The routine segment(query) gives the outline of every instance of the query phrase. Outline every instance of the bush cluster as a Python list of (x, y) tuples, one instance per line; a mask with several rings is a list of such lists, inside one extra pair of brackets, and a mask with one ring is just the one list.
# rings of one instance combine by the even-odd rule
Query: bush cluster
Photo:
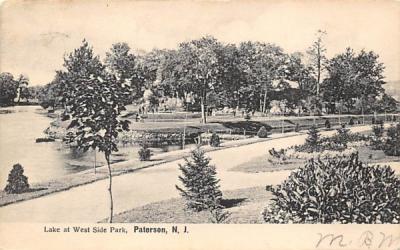
[(388, 129), (387, 134), (387, 138), (385, 142), (384, 149), (385, 154), (391, 156), (400, 156), (400, 124), (399, 122), (396, 126), (392, 126)]
[(359, 161), (357, 153), (350, 157), (342, 159), (331, 159), (325, 162), (311, 159), (306, 165), (295, 171), (277, 188), (267, 187), (274, 195), (273, 202), (267, 206), (263, 213), (264, 220), (269, 223), (400, 223), (400, 180), (389, 166), (368, 166)]
[(146, 161), (150, 160), (151, 156), (151, 151), (148, 147), (147, 145), (142, 145), (138, 152), (140, 161)]
[(219, 147), (220, 145), (220, 137), (214, 132), (213, 132), (210, 138), (209, 144), (213, 147)]
[(325, 127), (326, 129), (330, 129), (331, 128), (331, 124), (329, 120), (330, 119), (326, 119), (325, 123)]
[(260, 138), (267, 138), (268, 136), (268, 132), (266, 128), (264, 127), (266, 126), (261, 126), (263, 127), (260, 127), (257, 133), (257, 136)]
[(333, 151), (342, 151), (348, 149), (348, 143), (352, 142), (361, 141), (367, 141), (369, 137), (356, 133), (351, 133), (347, 128), (341, 128), (337, 129), (337, 133), (330, 137), (323, 137), (321, 138), (318, 132), (315, 128), (310, 128), (307, 139), (305, 144), (294, 146), (295, 151), (300, 152), (312, 153), (313, 152), (320, 152), (328, 150)]
[(383, 139), (384, 129), (383, 124), (379, 124), (381, 125), (373, 125), (372, 129), (373, 133), (373, 134), (370, 138), (370, 144), (373, 150), (378, 150), (384, 149), (384, 137)]
[(11, 194), (17, 194), (29, 191), (29, 187), (28, 178), (24, 175), (24, 171), (23, 167), (19, 164), (15, 164), (10, 172), (8, 176), (7, 184), (4, 190), (6, 193)]
[(284, 149), (277, 150), (274, 148), (273, 148), (268, 151), (273, 160), (269, 159), (269, 162), (274, 163), (274, 159), (275, 161), (276, 159), (278, 164), (282, 164), (286, 162), (288, 159), (288, 157), (286, 155), (286, 150)]

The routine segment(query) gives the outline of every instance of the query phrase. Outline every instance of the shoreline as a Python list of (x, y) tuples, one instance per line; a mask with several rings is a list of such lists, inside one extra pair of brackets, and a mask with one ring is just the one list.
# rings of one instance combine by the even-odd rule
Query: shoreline
[[(93, 168), (81, 171), (77, 173), (67, 175), (62, 177), (49, 180), (44, 182), (32, 183), (31, 187), (31, 191), (20, 194), (7, 194), (3, 191), (0, 192), (0, 207), (45, 196), (54, 193), (66, 191), (72, 188), (90, 184), (108, 178), (108, 173), (105, 165), (96, 168), (97, 173), (94, 175)], [(182, 159), (190, 155), (191, 148), (173, 151), (172, 151), (155, 155), (153, 159), (149, 161), (140, 161), (137, 159), (118, 162), (111, 165), (113, 177), (134, 172), (143, 169)], [(202, 146), (202, 148), (206, 153), (208, 152), (227, 149), (233, 147), (237, 147), (272, 140), (295, 136), (304, 135), (306, 131), (303, 130), (299, 132), (277, 133), (272, 134), (267, 138), (261, 138), (255, 137), (241, 140), (229, 141), (222, 143), (220, 147)], [(365, 125), (363, 126), (355, 126), (352, 128), (365, 128), (365, 130), (370, 129), (370, 125)], [(333, 128), (326, 132), (334, 132), (336, 128)]]
[[(43, 182), (31, 184), (30, 192), (27, 192), (19, 194), (7, 194), (3, 191), (0, 192), (0, 207), (1, 207), (49, 195), (54, 193), (66, 191), (72, 188), (89, 184), (106, 179), (108, 178), (107, 165), (96, 167), (97, 174), (94, 174), (93, 169), (84, 170), (73, 174)], [(185, 149), (157, 154), (151, 161), (129, 160), (111, 164), (112, 176), (117, 176), (134, 172), (143, 169), (182, 159), (190, 155), (191, 149)], [(297, 133), (286, 133), (279, 137), (257, 138), (253, 138), (222, 143), (220, 147), (214, 148), (208, 145), (201, 147), (206, 152), (217, 151), (227, 149), (233, 147), (237, 147), (277, 139), (300, 135), (303, 133), (299, 132)]]

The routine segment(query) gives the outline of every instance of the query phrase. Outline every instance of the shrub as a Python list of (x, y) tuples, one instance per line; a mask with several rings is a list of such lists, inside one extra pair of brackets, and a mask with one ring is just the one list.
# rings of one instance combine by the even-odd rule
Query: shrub
[(380, 126), (376, 125), (375, 124), (372, 128), (372, 130), (375, 136), (379, 138), (381, 138), (382, 137), (384, 133), (384, 129), (383, 124), (378, 125)]
[(350, 130), (343, 127), (344, 128), (341, 128), (337, 129), (337, 134), (334, 136), (336, 141), (344, 145), (345, 148), (347, 148), (347, 145), (351, 140), (349, 131)]
[(308, 131), (308, 136), (306, 139), (306, 145), (308, 145), (311, 149), (313, 151), (318, 151), (318, 147), (320, 136), (320, 135), (316, 127), (314, 126), (312, 126)]
[(150, 160), (151, 156), (151, 151), (148, 147), (147, 145), (142, 145), (138, 152), (140, 161), (146, 161)]
[(306, 165), (295, 171), (277, 188), (267, 187), (274, 195), (273, 202), (267, 206), (263, 213), (264, 220), (269, 223), (400, 223), (400, 180), (389, 166), (368, 166), (359, 161), (356, 153), (349, 158), (339, 159), (331, 159), (326, 162), (311, 159)]
[[(268, 151), (272, 158), (278, 160), (278, 164), (280, 165), (284, 163), (288, 160), (288, 157), (286, 155), (286, 151), (285, 149), (275, 150), (275, 148), (273, 148)], [(271, 164), (272, 163), (274, 162), (270, 160)]]
[(229, 220), (230, 215), (231, 215), (228, 211), (224, 211), (223, 209), (224, 207), (220, 205), (216, 204), (215, 205), (210, 207), (209, 209), (210, 215), (210, 219), (212, 223), (218, 223), (216, 224), (222, 223)]
[(209, 144), (213, 147), (219, 147), (220, 145), (220, 137), (214, 132), (213, 132), (210, 138), (210, 140)]
[(219, 179), (217, 179), (215, 166), (209, 164), (210, 159), (205, 156), (204, 152), (199, 147), (191, 152), (191, 160), (185, 159), (185, 164), (183, 165), (179, 164), (179, 168), (182, 174), (179, 178), (183, 185), (183, 187), (176, 186), (182, 197), (186, 200), (186, 204), (188, 208), (197, 211), (208, 209), (211, 210), (217, 206), (221, 205), (222, 195), (219, 184)]
[(268, 134), (267, 129), (266, 130), (265, 126), (264, 126), (260, 127), (260, 128), (257, 133), (257, 136), (260, 138), (267, 138)]
[(351, 117), (348, 124), (351, 126), (355, 124), (354, 122), (354, 118), (352, 117)]
[(331, 128), (331, 124), (329, 120), (327, 119), (325, 122), (325, 128), (330, 129)]
[(400, 156), (400, 124), (399, 122), (396, 126), (392, 126), (388, 129), (387, 134), (387, 138), (384, 147), (384, 151), (386, 155), (393, 156)]
[(294, 131), (297, 132), (301, 131), (300, 130), (300, 126), (299, 123), (296, 123)]
[(379, 125), (374, 125), (372, 128), (373, 134), (374, 135), (370, 137), (370, 142), (372, 149), (376, 150), (380, 150), (384, 148), (384, 142), (383, 138), (384, 130), (383, 124)]
[(8, 176), (7, 184), (4, 190), (6, 193), (11, 194), (17, 194), (25, 192), (29, 190), (29, 186), (28, 179), (24, 174), (24, 170), (22, 166), (19, 164), (15, 164), (10, 172)]

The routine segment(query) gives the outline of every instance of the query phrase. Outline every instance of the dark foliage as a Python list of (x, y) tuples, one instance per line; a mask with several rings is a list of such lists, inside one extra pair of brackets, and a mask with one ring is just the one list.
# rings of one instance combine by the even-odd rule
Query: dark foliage
[(372, 149), (376, 150), (380, 150), (384, 148), (384, 138), (383, 140), (384, 129), (383, 124), (379, 124), (381, 125), (373, 125), (372, 129), (373, 133), (373, 134), (370, 138), (370, 142)]
[(213, 132), (210, 138), (210, 140), (209, 144), (213, 147), (219, 147), (220, 145), (220, 137), (214, 132)]
[(308, 136), (306, 139), (306, 145), (309, 146), (312, 151), (312, 152), (317, 151), (318, 151), (320, 135), (316, 127), (314, 126), (312, 126), (308, 131)]
[(300, 130), (300, 126), (299, 123), (296, 123), (294, 131), (297, 132), (301, 131)]
[(17, 194), (29, 191), (29, 187), (28, 178), (24, 175), (24, 171), (23, 167), (19, 164), (15, 164), (9, 174), (7, 182), (8, 182), (4, 190), (6, 193), (11, 194)]
[(151, 156), (151, 151), (148, 147), (147, 145), (142, 145), (138, 152), (140, 161), (146, 161), (150, 160)]
[(358, 155), (354, 154), (348, 159), (332, 159), (326, 162), (319, 160), (311, 160), (297, 171), (293, 172), (278, 188), (267, 187), (274, 195), (273, 202), (263, 212), (264, 220), (269, 223), (400, 223), (400, 180), (389, 166), (368, 166), (359, 161)]
[(351, 126), (355, 124), (354, 122), (354, 118), (352, 117), (351, 117), (348, 124)]
[(393, 156), (400, 156), (400, 124), (399, 122), (396, 126), (392, 126), (388, 129), (387, 134), (387, 138), (384, 147), (384, 151), (386, 155)]
[(327, 119), (325, 122), (325, 128), (330, 129), (331, 128), (331, 124), (329, 120)]
[(183, 185), (183, 187), (176, 186), (182, 196), (186, 201), (188, 208), (195, 211), (199, 211), (207, 209), (212, 210), (221, 205), (222, 195), (219, 184), (219, 179), (217, 179), (216, 174), (215, 166), (209, 164), (210, 159), (205, 156), (204, 151), (198, 148), (191, 152), (191, 160), (185, 159), (185, 164), (183, 165), (179, 164), (179, 168), (182, 174), (179, 178)]
[(268, 133), (266, 128), (264, 127), (266, 126), (262, 126), (262, 128), (261, 126), (257, 133), (257, 136), (260, 138), (266, 138), (268, 137)]

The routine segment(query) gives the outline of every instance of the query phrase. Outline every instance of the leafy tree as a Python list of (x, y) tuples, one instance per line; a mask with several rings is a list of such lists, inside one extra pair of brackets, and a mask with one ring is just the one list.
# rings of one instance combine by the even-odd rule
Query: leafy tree
[(52, 81), (44, 86), (42, 90), (39, 93), (38, 98), (41, 105), (45, 108), (49, 107), (51, 106), (53, 110), (57, 107), (64, 107), (64, 99), (63, 95), (67, 94), (67, 92), (62, 90), (65, 86), (63, 82), (63, 79), (67, 77), (65, 77), (65, 72), (60, 71), (56, 71), (56, 75)]
[(354, 90), (357, 98), (361, 100), (362, 107), (360, 108), (364, 109), (365, 102), (370, 103), (374, 103), (376, 98), (381, 95), (384, 91), (382, 85), (385, 84), (383, 72), (384, 72), (384, 65), (378, 61), (380, 56), (372, 51), (368, 51), (362, 50), (356, 57), (354, 61), (354, 70), (351, 77), (353, 79), (355, 86)]
[(0, 105), (8, 105), (12, 104), (14, 100), (17, 96), (18, 82), (14, 80), (14, 76), (10, 73), (6, 72), (2, 72), (1, 74), (0, 72)]
[(362, 50), (359, 54), (355, 54), (351, 48), (347, 48), (345, 52), (336, 56), (330, 60), (327, 68), (328, 72), (328, 76), (324, 81), (323, 85), (324, 95), (324, 99), (333, 105), (332, 106), (334, 110), (334, 103), (343, 100), (349, 112), (354, 105), (356, 99), (360, 100), (362, 112), (363, 114), (366, 103), (368, 109), (376, 110), (378, 106), (375, 99), (383, 93), (383, 72), (384, 68), (383, 64), (378, 61), (379, 56), (372, 51), (368, 52)]
[(178, 54), (180, 59), (180, 63), (176, 68), (180, 84), (185, 86), (184, 88), (195, 94), (200, 101), (200, 104), (202, 116), (202, 123), (207, 123), (206, 115), (207, 103), (207, 93), (212, 90), (217, 88), (220, 83), (220, 67), (218, 55), (222, 46), (216, 39), (210, 36), (208, 36), (200, 39), (182, 43), (179, 46)]
[(191, 161), (185, 158), (185, 165), (179, 165), (179, 169), (181, 170), (182, 174), (179, 178), (183, 185), (183, 187), (176, 186), (177, 189), (186, 200), (188, 208), (198, 211), (208, 209), (212, 210), (221, 205), (222, 195), (219, 184), (219, 179), (217, 179), (216, 174), (215, 166), (209, 164), (210, 159), (205, 156), (204, 151), (198, 148), (191, 152)]
[(241, 107), (244, 102), (245, 104), (247, 97), (241, 91), (241, 87), (244, 83), (243, 75), (240, 69), (241, 61), (239, 55), (239, 50), (235, 44), (228, 44), (224, 46), (222, 52), (220, 56), (221, 72), (221, 82), (222, 88), (219, 89), (220, 93), (219, 92), (220, 102), (221, 106), (227, 106), (232, 108)]
[(354, 103), (354, 100), (357, 96), (356, 86), (354, 83), (354, 76), (353, 74), (355, 70), (354, 67), (355, 55), (353, 49), (347, 48), (345, 52), (336, 56), (330, 60), (327, 66), (328, 76), (324, 81), (322, 86), (324, 94), (324, 99), (331, 104), (331, 108), (333, 113), (335, 110), (335, 103), (344, 100), (345, 103), (348, 109), (350, 109)]
[(110, 157), (112, 153), (118, 151), (117, 144), (118, 132), (129, 131), (129, 121), (119, 119), (120, 112), (125, 110), (125, 101), (131, 94), (130, 86), (124, 81), (104, 72), (104, 67), (93, 53), (92, 49), (85, 40), (83, 45), (68, 56), (65, 60), (64, 66), (67, 68), (65, 84), (67, 92), (64, 97), (66, 106), (64, 118), (71, 120), (68, 129), (74, 128), (76, 133), (72, 136), (79, 149), (85, 151), (90, 148), (97, 149), (104, 154), (107, 163), (109, 180), (110, 212), (109, 222), (111, 223), (113, 218), (112, 175), (110, 163)]
[[(60, 102), (64, 104), (69, 100), (75, 98), (75, 96), (79, 94), (79, 85), (83, 85), (87, 82), (94, 82), (99, 77), (105, 78), (106, 74), (105, 67), (100, 61), (99, 56), (95, 56), (92, 49), (86, 40), (82, 40), (82, 45), (64, 58), (64, 63), (63, 65), (66, 71), (58, 71), (56, 75), (56, 79), (59, 90), (62, 96)], [(98, 89), (92, 89), (93, 92), (98, 92)]]
[(9, 194), (17, 194), (25, 192), (29, 190), (29, 186), (28, 179), (24, 174), (24, 170), (22, 166), (19, 164), (15, 164), (9, 174), (7, 182), (8, 182), (5, 188), (5, 192)]
[[(240, 91), (245, 95), (248, 100), (248, 107), (251, 109), (258, 109), (263, 112), (266, 112), (269, 91), (271, 91), (273, 87), (273, 81), (278, 80), (284, 77), (284, 73), (286, 69), (286, 56), (281, 48), (275, 45), (256, 42), (242, 42), (239, 47), (239, 56), (241, 61), (240, 70), (242, 72), (245, 82)], [(260, 108), (257, 108), (258, 104)]]
[(21, 98), (25, 99), (29, 98), (29, 90), (28, 92), (29, 79), (27, 76), (20, 74), (17, 80), (18, 86), (18, 98), (17, 102), (19, 105)]
[(399, 103), (396, 99), (389, 95), (385, 93), (384, 93), (380, 99), (377, 103), (379, 113), (380, 112), (395, 112)]
[[(140, 73), (138, 60), (135, 55), (130, 52), (130, 46), (126, 43), (117, 43), (112, 45), (110, 51), (106, 52), (105, 64), (108, 70), (113, 74), (121, 81), (125, 81), (129, 82), (134, 91), (132, 92), (138, 95), (144, 92), (142, 90), (143, 81), (142, 77), (143, 77)], [(132, 98), (137, 98), (140, 96), (136, 96)]]
[(316, 76), (316, 95), (319, 96), (320, 92), (320, 90), (321, 76), (324, 69), (324, 65), (326, 61), (326, 55), (325, 57), (326, 50), (325, 46), (323, 42), (323, 38), (326, 34), (326, 31), (320, 30), (318, 30), (316, 35), (317, 39), (311, 46), (308, 50), (307, 52), (310, 58), (312, 68), (314, 69), (314, 73)]

